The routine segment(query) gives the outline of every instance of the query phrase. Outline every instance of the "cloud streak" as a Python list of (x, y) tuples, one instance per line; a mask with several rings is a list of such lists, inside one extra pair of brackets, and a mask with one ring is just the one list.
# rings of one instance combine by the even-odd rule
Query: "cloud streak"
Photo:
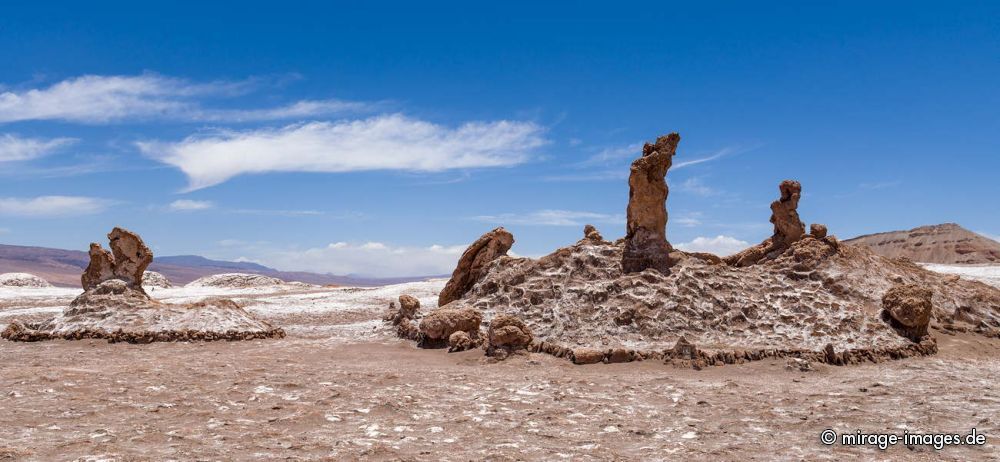
[(180, 169), (189, 179), (188, 191), (214, 186), (239, 175), (275, 172), (317, 172), (332, 173), (381, 170), (396, 170), (430, 172), (458, 169), (510, 166), (526, 162), (533, 151), (546, 144), (541, 127), (532, 123), (508, 121), (468, 123), (452, 128), (396, 114), (348, 121), (295, 124), (276, 129), (270, 128), (241, 131), (228, 130), (205, 136), (192, 136), (178, 142), (145, 141), (137, 144), (140, 150), (151, 158)]
[(32, 198), (0, 197), (0, 215), (6, 215), (30, 217), (54, 217), (88, 215), (100, 213), (115, 202), (99, 198), (79, 196), (54, 196), (41, 196)]
[(449, 274), (453, 270), (460, 255), (465, 249), (467, 245), (415, 247), (395, 246), (380, 242), (365, 242), (361, 243), (335, 242), (326, 246), (301, 250), (286, 250), (264, 249), (251, 246), (244, 250), (248, 252), (252, 260), (287, 271), (310, 271), (337, 274), (354, 274), (366, 276), (389, 277), (439, 275)]
[(28, 161), (45, 156), (77, 142), (77, 140), (72, 138), (54, 138), (50, 139), (30, 138), (21, 137), (15, 134), (7, 134), (0, 135), (0, 162)]
[(168, 208), (173, 211), (197, 211), (206, 210), (214, 208), (214, 204), (210, 201), (202, 201), (181, 199), (183, 200), (176, 200), (169, 204)]
[(100, 124), (151, 119), (163, 119), (190, 122), (241, 122), (304, 118), (367, 109), (368, 104), (333, 100), (306, 100), (279, 107), (259, 109), (216, 109), (203, 107), (200, 101), (209, 97), (233, 97), (250, 91), (257, 83), (253, 81), (199, 83), (152, 74), (134, 76), (111, 76), (89, 75), (63, 80), (48, 87), (0, 93), (0, 123), (39, 120), (54, 120), (85, 124)]

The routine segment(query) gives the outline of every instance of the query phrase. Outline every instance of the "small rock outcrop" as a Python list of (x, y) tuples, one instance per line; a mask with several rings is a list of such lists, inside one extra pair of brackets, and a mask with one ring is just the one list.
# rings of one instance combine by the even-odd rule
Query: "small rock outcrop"
[(161, 273), (150, 271), (145, 271), (142, 280), (142, 286), (149, 288), (169, 288), (173, 287), (169, 280)]
[(91, 243), (89, 251), (90, 261), (81, 278), (82, 285), (85, 291), (91, 289), (103, 282), (112, 279), (122, 280), (131, 288), (140, 290), (145, 270), (153, 260), (153, 254), (137, 234), (116, 226), (107, 236), (110, 242), (111, 251), (104, 250), (98, 243)]
[(39, 277), (29, 273), (5, 273), (0, 275), (0, 287), (42, 288), (51, 287), (53, 286), (47, 281)]
[(928, 334), (928, 327), (933, 309), (933, 290), (914, 284), (898, 284), (889, 289), (882, 298), (883, 308), (883, 318), (889, 322), (900, 334), (918, 343), (921, 338)]
[(471, 337), (478, 338), (480, 325), (482, 321), (482, 315), (479, 311), (472, 308), (439, 308), (422, 318), (419, 324), (420, 339), (418, 345), (423, 348), (441, 348), (447, 345), (450, 336), (455, 332), (464, 331)]
[(501, 226), (483, 235), (465, 250), (459, 260), (457, 266), (449, 280), (439, 296), (438, 306), (443, 306), (462, 297), (474, 284), (480, 280), (487, 270), (490, 263), (500, 257), (505, 256), (514, 243), (513, 235)]
[(420, 304), (418, 298), (405, 294), (399, 296), (399, 306), (394, 302), (390, 302), (389, 309), (383, 320), (396, 327), (397, 336), (404, 339), (415, 340), (419, 339), (419, 329), (415, 321), (419, 312)]
[(644, 144), (642, 156), (632, 162), (629, 179), (629, 200), (627, 208), (627, 217), (625, 243), (622, 258), (622, 269), (624, 273), (639, 272), (651, 268), (666, 274), (671, 266), (670, 254), (672, 248), (666, 239), (667, 212), (665, 203), (669, 192), (665, 176), (672, 163), (680, 137), (676, 132), (658, 138), (654, 144)]
[(600, 242), (604, 241), (604, 239), (600, 232), (593, 225), (587, 224), (584, 228), (584, 238), (596, 242)]
[(810, 235), (815, 238), (820, 239), (827, 237), (828, 231), (827, 227), (822, 224), (814, 223), (810, 225)]
[[(805, 235), (805, 225), (800, 219), (797, 212), (797, 208), (801, 195), (801, 185), (798, 181), (790, 180), (784, 180), (779, 184), (780, 198), (769, 205), (772, 211), (770, 221), (774, 226), (773, 235), (762, 243), (725, 258), (726, 263), (734, 266), (743, 267), (754, 265), (763, 259), (772, 257), (786, 250)], [(815, 231), (825, 237), (825, 226), (819, 224)]]
[(457, 352), (469, 350), (477, 347), (477, 343), (466, 331), (458, 331), (451, 334), (448, 339), (449, 352)]
[(487, 355), (503, 358), (516, 351), (527, 349), (532, 342), (533, 338), (530, 328), (520, 319), (514, 316), (501, 314), (495, 317), (491, 321), (487, 336)]

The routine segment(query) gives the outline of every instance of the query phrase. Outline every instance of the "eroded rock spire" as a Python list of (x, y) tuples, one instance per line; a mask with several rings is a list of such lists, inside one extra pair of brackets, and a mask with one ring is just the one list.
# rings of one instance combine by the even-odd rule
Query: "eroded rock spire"
[(627, 231), (622, 259), (622, 268), (625, 273), (640, 272), (650, 267), (666, 274), (671, 266), (669, 254), (672, 250), (665, 233), (667, 220), (666, 201), (669, 191), (665, 180), (665, 176), (672, 163), (680, 137), (676, 132), (658, 138), (654, 144), (644, 144), (642, 157), (632, 162), (629, 180), (629, 202), (627, 208)]

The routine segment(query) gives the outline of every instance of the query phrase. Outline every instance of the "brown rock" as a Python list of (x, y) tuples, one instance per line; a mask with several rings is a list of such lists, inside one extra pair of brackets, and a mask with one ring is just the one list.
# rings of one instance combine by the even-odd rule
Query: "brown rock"
[(810, 225), (810, 235), (818, 239), (821, 239), (826, 237), (828, 233), (827, 227), (822, 224), (814, 223)]
[(474, 341), (466, 331), (458, 331), (451, 334), (448, 339), (449, 352), (458, 352), (472, 349), (476, 346)]
[(610, 351), (607, 356), (607, 363), (619, 363), (630, 362), (636, 359), (636, 355), (634, 351), (623, 348), (615, 348)]
[(482, 319), (481, 313), (471, 308), (440, 308), (426, 315), (420, 322), (419, 327), (421, 338), (420, 347), (443, 347), (453, 332), (462, 331), (477, 336)]
[(137, 234), (116, 226), (108, 236), (114, 257), (114, 277), (125, 281), (130, 287), (141, 288), (143, 274), (153, 259), (153, 255), (151, 251)]
[(114, 278), (114, 258), (110, 252), (104, 249), (97, 243), (91, 243), (89, 252), (90, 262), (81, 277), (82, 286), (85, 291), (94, 288), (102, 282)]
[(507, 353), (517, 350), (525, 349), (532, 343), (533, 337), (530, 330), (521, 319), (511, 315), (498, 315), (491, 321), (487, 338), (487, 354), (492, 356), (500, 352)]
[[(800, 219), (797, 210), (798, 203), (801, 196), (801, 185), (798, 181), (790, 180), (784, 180), (779, 184), (780, 198), (771, 204), (772, 214), (769, 221), (774, 225), (774, 231), (772, 236), (761, 243), (723, 259), (728, 264), (743, 267), (753, 265), (765, 258), (772, 258), (786, 250), (805, 235), (805, 226)], [(825, 226), (823, 228), (825, 237)]]
[(915, 284), (901, 284), (891, 287), (882, 298), (883, 308), (883, 317), (901, 334), (917, 342), (928, 333), (927, 329), (929, 324), (933, 306), (932, 301), (933, 293), (931, 289)]
[(407, 319), (414, 319), (420, 307), (420, 303), (417, 298), (407, 294), (399, 295), (400, 315)]
[(593, 225), (587, 224), (584, 228), (584, 238), (592, 241), (599, 242), (604, 241), (603, 237), (597, 229)]
[(682, 335), (677, 341), (671, 351), (674, 358), (681, 359), (696, 359), (698, 356), (698, 351), (696, 347), (684, 337)]
[(577, 348), (572, 351), (572, 361), (576, 364), (595, 364), (603, 361), (605, 355), (603, 351), (590, 348)]
[(625, 246), (622, 257), (622, 270), (626, 273), (640, 272), (650, 267), (663, 273), (667, 273), (671, 264), (669, 256), (672, 248), (666, 239), (665, 231), (667, 220), (667, 213), (665, 204), (669, 191), (665, 180), (665, 176), (672, 163), (680, 137), (676, 132), (657, 139), (655, 144), (645, 144), (642, 156), (634, 161), (631, 166), (629, 181), (629, 202), (627, 208), (627, 230)]
[(489, 263), (498, 258), (507, 254), (514, 242), (513, 235), (503, 228), (499, 227), (483, 235), (467, 248), (460, 258), (451, 278), (439, 295), (438, 306), (443, 306), (452, 301), (460, 299), (486, 273)]

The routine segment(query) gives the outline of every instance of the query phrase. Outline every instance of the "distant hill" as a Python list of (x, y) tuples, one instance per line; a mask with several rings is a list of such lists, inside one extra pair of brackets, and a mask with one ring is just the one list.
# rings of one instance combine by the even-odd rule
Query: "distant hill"
[(889, 257), (904, 257), (917, 262), (948, 264), (977, 264), (1000, 263), (1000, 242), (988, 238), (965, 229), (954, 223), (946, 223), (937, 225), (923, 226), (906, 231), (894, 231), (860, 236), (844, 241), (850, 244), (864, 246), (881, 255)]
[[(204, 276), (225, 273), (243, 273), (260, 274), (278, 278), (287, 281), (296, 281), (320, 285), (365, 286), (374, 286), (424, 280), (436, 276), (389, 278), (373, 278), (350, 275), (345, 276), (305, 272), (285, 272), (252, 262), (237, 262), (213, 260), (193, 255), (155, 257), (148, 270), (164, 274), (174, 285), (183, 285)], [(80, 285), (80, 275), (89, 262), (88, 252), (37, 247), (6, 245), (0, 244), (0, 273), (21, 272), (34, 274), (57, 286), (75, 287)]]

